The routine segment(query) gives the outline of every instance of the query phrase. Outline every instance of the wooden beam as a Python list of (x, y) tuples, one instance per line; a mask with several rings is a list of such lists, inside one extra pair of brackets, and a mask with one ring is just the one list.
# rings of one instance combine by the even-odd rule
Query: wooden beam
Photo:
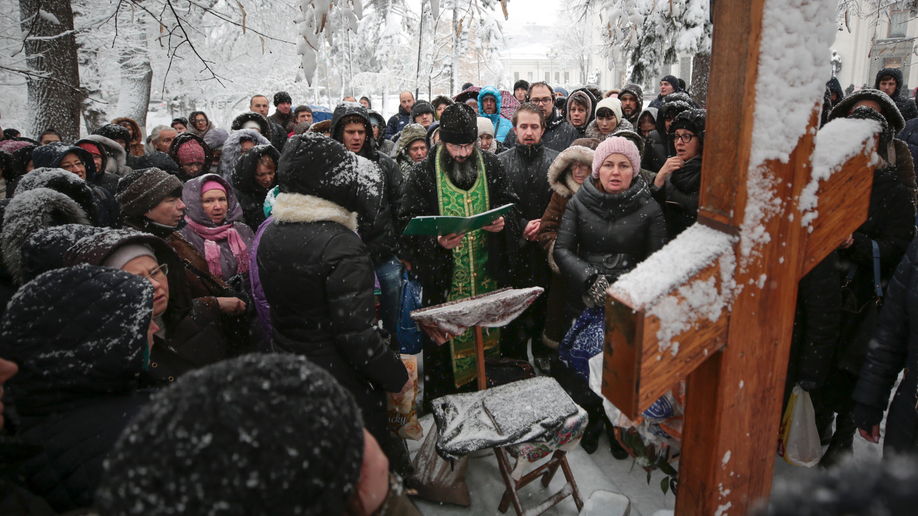
[[(677, 353), (673, 353), (671, 348), (661, 350), (657, 336), (661, 326), (660, 318), (642, 311), (636, 311), (621, 301), (607, 297), (602, 389), (603, 395), (628, 417), (634, 420), (676, 384), (726, 344), (728, 325), (728, 313), (723, 313), (716, 323), (702, 317), (691, 328), (672, 338), (671, 342), (678, 342)], [(721, 277), (720, 262), (716, 261), (688, 281), (706, 281), (713, 277), (719, 290)], [(668, 295), (681, 303), (686, 302), (677, 291)]]

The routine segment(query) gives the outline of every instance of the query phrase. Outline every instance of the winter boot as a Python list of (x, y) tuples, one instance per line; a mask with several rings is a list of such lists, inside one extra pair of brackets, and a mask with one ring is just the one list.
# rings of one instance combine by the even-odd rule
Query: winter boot
[(626, 451), (615, 437), (614, 426), (606, 417), (605, 421), (606, 425), (606, 431), (610, 444), (610, 449), (611, 453), (615, 459), (620, 460), (626, 459), (630, 456), (627, 450)]
[(849, 413), (839, 413), (836, 418), (836, 427), (835, 432), (832, 436), (830, 444), (828, 449), (821, 459), (819, 465), (825, 468), (829, 468), (838, 463), (845, 457), (853, 453), (853, 443), (854, 435), (857, 429), (855, 424)]
[(589, 454), (593, 454), (598, 448), (598, 442), (605, 426), (605, 418), (602, 412), (602, 406), (600, 405), (597, 412), (596, 407), (584, 407), (588, 413), (589, 421), (580, 442), (582, 448)]

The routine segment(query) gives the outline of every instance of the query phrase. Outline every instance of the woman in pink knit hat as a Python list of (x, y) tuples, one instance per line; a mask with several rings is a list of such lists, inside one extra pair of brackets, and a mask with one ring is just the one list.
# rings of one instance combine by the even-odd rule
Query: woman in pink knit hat
[[(647, 183), (640, 175), (640, 154), (634, 143), (623, 137), (612, 136), (600, 143), (593, 154), (592, 173), (569, 202), (563, 216), (554, 249), (554, 259), (561, 273), (567, 281), (568, 291), (565, 314), (568, 319), (578, 319), (559, 345), (559, 368), (552, 367), (552, 373), (574, 398), (590, 414), (590, 423), (580, 443), (588, 453), (594, 452), (605, 421), (601, 401), (587, 386), (588, 368), (587, 361), (602, 350), (603, 316), (606, 289), (623, 274), (632, 270), (652, 253), (662, 248), (666, 240), (666, 226), (661, 207), (652, 197)], [(613, 454), (621, 457), (623, 451), (613, 446)]]

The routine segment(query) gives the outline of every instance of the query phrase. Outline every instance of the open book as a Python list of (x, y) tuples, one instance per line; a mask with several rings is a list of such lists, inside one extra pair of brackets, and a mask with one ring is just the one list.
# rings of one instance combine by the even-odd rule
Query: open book
[(441, 216), (422, 216), (416, 217), (409, 222), (403, 233), (408, 236), (417, 235), (440, 236), (451, 234), (461, 234), (476, 230), (491, 224), (511, 209), (515, 205), (512, 203), (469, 217)]

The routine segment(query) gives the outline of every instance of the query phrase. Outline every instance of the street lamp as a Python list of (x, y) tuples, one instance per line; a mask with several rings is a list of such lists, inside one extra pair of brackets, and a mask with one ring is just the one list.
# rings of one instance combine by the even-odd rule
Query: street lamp
[(546, 55), (550, 62), (550, 72), (549, 81), (545, 81), (551, 85), (551, 78), (553, 74), (553, 61), (559, 57), (559, 53), (555, 48), (550, 48)]

